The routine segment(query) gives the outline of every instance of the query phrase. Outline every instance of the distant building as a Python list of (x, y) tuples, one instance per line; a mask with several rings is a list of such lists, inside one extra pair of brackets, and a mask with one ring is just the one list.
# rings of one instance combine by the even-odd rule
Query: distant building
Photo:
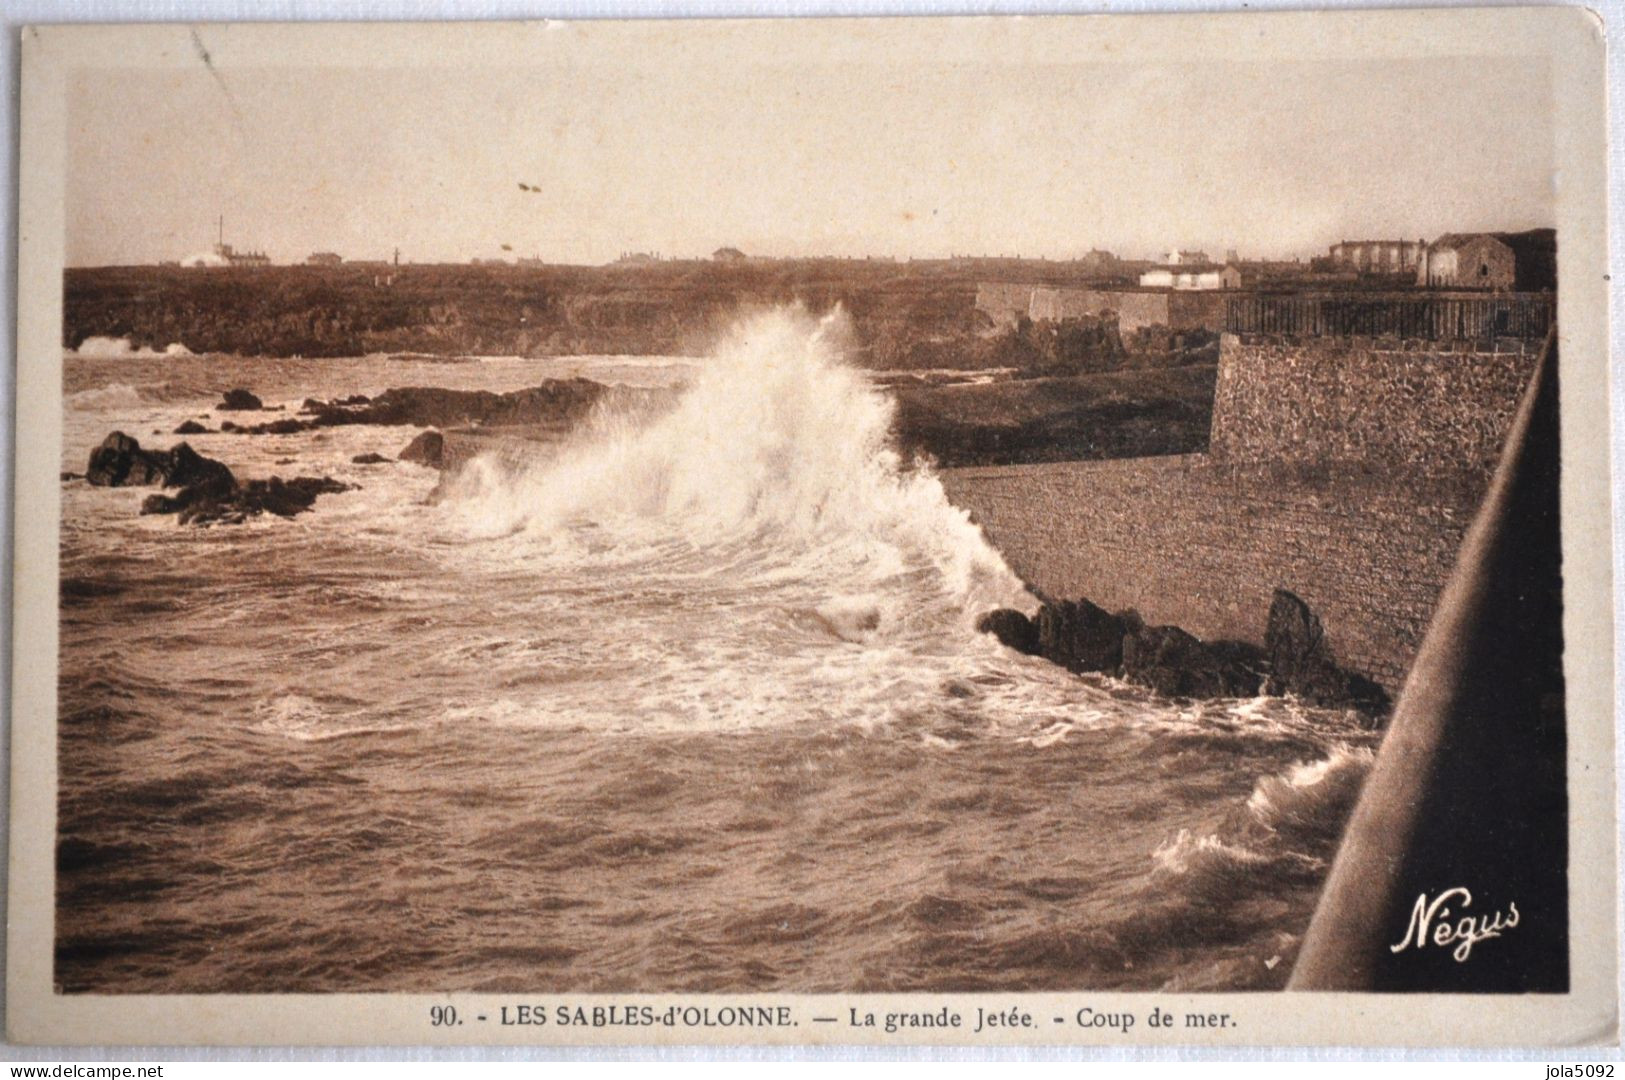
[(343, 261), (341, 256), (332, 252), (317, 252), (308, 256), (306, 260), (307, 265), (326, 266), (333, 266), (340, 265)]
[(210, 253), (190, 255), (181, 261), (183, 266), (197, 268), (236, 266), (270, 266), (270, 258), (262, 251), (238, 251), (231, 245), (223, 241), (223, 215), (218, 221), (217, 241)]
[(1198, 250), (1174, 250), (1167, 253), (1167, 265), (1172, 266), (1212, 265), (1212, 261), (1206, 252)]
[(270, 266), (270, 258), (262, 251), (237, 251), (229, 244), (220, 243), (215, 246), (215, 253), (229, 266)]
[(223, 215), (219, 220), (218, 239), (213, 252), (228, 266), (270, 266), (269, 257), (262, 251), (237, 251), (223, 240)]
[(644, 252), (622, 252), (615, 261), (618, 265), (649, 265), (660, 261), (658, 254)]
[(712, 260), (722, 262), (741, 262), (746, 260), (747, 256), (738, 248), (725, 246), (718, 249), (712, 253)]
[(1183, 290), (1216, 290), (1224, 287), (1224, 270), (1213, 264), (1191, 263), (1156, 267), (1143, 272), (1138, 279), (1141, 287)]
[(1409, 273), (1414, 271), (1426, 246), (1423, 241), (1387, 240), (1345, 240), (1329, 247), (1329, 261), (1333, 268), (1352, 269), (1360, 273)]
[(215, 245), (211, 252), (191, 255), (181, 261), (181, 265), (192, 268), (248, 267), (261, 267), (271, 265), (268, 256), (262, 252), (238, 252), (229, 244), (220, 243)]
[(1556, 286), (1556, 235), (1553, 229), (1540, 229), (1519, 233), (1444, 234), (1425, 248), (1416, 270), (1418, 285), (1515, 291), (1535, 291), (1554, 290)]
[[(1226, 263), (1221, 272), (1222, 287), (1228, 289), (1250, 289), (1276, 287), (1287, 287), (1307, 283), (1311, 275), (1310, 267), (1300, 261), (1260, 260), (1237, 261), (1232, 259)], [(1344, 275), (1353, 279), (1353, 273)]]

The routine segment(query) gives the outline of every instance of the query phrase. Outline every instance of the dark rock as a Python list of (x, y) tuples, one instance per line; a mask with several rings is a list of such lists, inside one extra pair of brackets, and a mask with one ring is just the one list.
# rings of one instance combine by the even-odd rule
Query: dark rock
[(137, 440), (121, 432), (112, 432), (90, 455), (86, 476), (88, 483), (98, 486), (135, 486), (162, 483), (168, 471), (169, 463), (167, 454), (143, 450)]
[(335, 409), (356, 407), (369, 404), (371, 400), (367, 395), (356, 394), (341, 398), (337, 398), (326, 401), (307, 397), (303, 402), (299, 411), (302, 413), (313, 414)]
[(1075, 602), (1065, 601), (1043, 604), (1036, 621), (1040, 654), (1075, 673), (1116, 670), (1122, 662), (1124, 630), (1122, 621), (1086, 599)]
[(202, 434), (212, 433), (208, 428), (194, 420), (188, 419), (180, 424), (172, 433), (181, 435)]
[(260, 398), (245, 389), (238, 388), (227, 391), (224, 395), (222, 403), (216, 406), (217, 411), (256, 411), (263, 408), (263, 404)]
[(293, 418), (286, 418), (250, 425), (238, 425), (228, 421), (222, 422), (221, 431), (250, 435), (259, 435), (268, 434), (279, 435), (294, 434), (310, 430), (314, 425), (312, 421)]
[(1273, 594), (1265, 635), (1265, 649), (1270, 662), (1269, 692), (1275, 694), (1292, 692), (1291, 688), (1305, 681), (1313, 682), (1320, 672), (1316, 670), (1328, 665), (1330, 658), (1321, 621), (1299, 597), (1285, 589), (1276, 589)]
[(585, 416), (605, 392), (606, 386), (583, 378), (549, 380), (538, 386), (501, 394), (434, 387), (391, 388), (371, 400), (359, 395), (331, 402), (317, 409), (314, 423), (318, 426), (357, 424), (406, 425), (439, 428), (472, 425), (518, 425), (555, 426), (563, 431)]
[(175, 495), (154, 494), (143, 501), (143, 514), (177, 514), (180, 524), (239, 524), (254, 516), (269, 513), (284, 517), (292, 517), (309, 509), (319, 495), (352, 490), (351, 486), (330, 478), (300, 477), (285, 481), (278, 477), (253, 480), (224, 489), (202, 483), (184, 488)]
[(320, 494), (339, 493), (351, 490), (350, 486), (329, 478), (307, 477), (302, 476), (285, 481), (277, 477), (251, 481), (242, 488), (239, 501), (253, 513), (268, 512), (285, 517), (292, 517), (310, 508)]
[(275, 464), (279, 466), (293, 464), (295, 459), (291, 458), (276, 459)]
[(539, 386), (502, 394), (431, 387), (391, 388), (373, 399), (359, 394), (327, 402), (306, 398), (300, 410), (308, 419), (288, 419), (234, 429), (251, 434), (283, 434), (325, 427), (365, 424), (442, 428), (454, 426), (524, 426), (564, 432), (575, 426), (609, 392), (633, 407), (657, 400), (663, 392), (609, 388), (585, 378), (550, 380)]
[(1207, 645), (1180, 628), (1172, 626), (1149, 626), (1122, 639), (1122, 670), (1124, 678), (1148, 686), (1162, 695), (1178, 697), (1219, 697), (1252, 696), (1259, 691), (1259, 676), (1242, 662), (1240, 647)]
[(976, 624), (977, 632), (993, 634), (1004, 646), (1029, 655), (1040, 654), (1038, 627), (1027, 615), (1017, 610), (1000, 608), (984, 614)]
[(1375, 684), (1339, 667), (1326, 639), (1321, 621), (1301, 598), (1284, 589), (1275, 589), (1265, 632), (1265, 650), (1269, 671), (1265, 692), (1276, 695), (1292, 695), (1312, 705), (1335, 708), (1358, 707), (1368, 711), (1385, 711), (1388, 703), (1386, 693)]
[(236, 486), (236, 480), (229, 468), (220, 462), (200, 455), (186, 443), (181, 443), (168, 452), (168, 468), (163, 482), (166, 487), (197, 488), (208, 493), (227, 493)]
[(165, 451), (145, 451), (135, 439), (116, 431), (92, 452), (87, 479), (101, 486), (156, 484), (178, 489), (174, 494), (159, 492), (148, 496), (141, 505), (142, 514), (177, 514), (182, 524), (233, 524), (264, 512), (290, 517), (309, 509), (319, 495), (351, 490), (351, 486), (330, 478), (300, 477), (285, 481), (277, 477), (240, 483), (224, 463), (200, 455), (185, 442)]
[(140, 510), (141, 515), (177, 513), (191, 503), (191, 494), (188, 489), (182, 489), (180, 493), (174, 496), (158, 493), (147, 496), (143, 501)]
[(388, 458), (379, 454), (370, 452), (355, 456), (351, 459), (353, 464), (362, 464), (364, 465), (393, 463), (393, 459)]
[(417, 463), (440, 469), (444, 459), (444, 437), (439, 431), (429, 430), (421, 433), (402, 450), (398, 457), (400, 461)]

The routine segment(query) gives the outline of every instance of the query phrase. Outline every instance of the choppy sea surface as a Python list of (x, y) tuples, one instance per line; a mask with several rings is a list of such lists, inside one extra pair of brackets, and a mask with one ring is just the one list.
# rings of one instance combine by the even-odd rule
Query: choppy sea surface
[(785, 313), (752, 321), (708, 358), (270, 360), (131, 354), (110, 349), (65, 357), (63, 469), (82, 473), (89, 451), (114, 429), (165, 448), (188, 417), (218, 427), (221, 392), (245, 386), (276, 406), (414, 384), (504, 391), (576, 374), (614, 385), (679, 387), (676, 404), (651, 415), (600, 414), (525, 470), (477, 464), (431, 503), (439, 475), (422, 465), (353, 465), (356, 454), (396, 455), (417, 429), (343, 426), (284, 436), (196, 435), (186, 441), (244, 477), (326, 475), (361, 485), (299, 517), (204, 529), (137, 513), (146, 491), (63, 483), (57, 983), (65, 992), (502, 991), (809, 991), (1275, 988), (1284, 982), (1372, 748), (1356, 718), (1268, 699), (1184, 703), (1012, 653), (972, 627), (994, 605), (1037, 606), (931, 474), (891, 452), (887, 393), (844, 363), (831, 324)]

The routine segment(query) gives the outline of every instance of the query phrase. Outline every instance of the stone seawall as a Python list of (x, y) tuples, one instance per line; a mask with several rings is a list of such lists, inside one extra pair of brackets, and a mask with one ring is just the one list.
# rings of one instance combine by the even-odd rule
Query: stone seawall
[(1235, 462), (1293, 462), (1318, 465), (1346, 462), (1427, 475), (1464, 469), (1487, 470), (1495, 465), (1522, 391), (1533, 373), (1542, 342), (1503, 340), (1491, 347), (1345, 338), (1316, 339), (1244, 338), (1223, 335), (1209, 451), (1215, 458)]
[(1458, 476), (1430, 485), (1397, 487), (1384, 477), (1354, 474), (1307, 479), (1268, 466), (1219, 465), (1203, 454), (1156, 458), (944, 470), (941, 479), (951, 500), (969, 511), (1017, 574), (1043, 595), (1059, 599), (1088, 598), (1112, 611), (1134, 607), (1149, 623), (1178, 625), (1203, 638), (1261, 642), (1273, 589), (1289, 588), (1320, 614), (1338, 662), (1397, 693), (1430, 619), (1487, 477)]
[(970, 511), (1015, 571), (1036, 590), (1053, 599), (1087, 598), (1109, 609), (1136, 608), (1149, 622), (1177, 624), (1202, 637), (1260, 642), (1273, 589), (1288, 588), (1319, 613), (1338, 661), (1395, 692), (1402, 683), (1483, 494), (1540, 349), (1540, 342), (1500, 342), (1494, 347), (1344, 338), (1223, 337), (1208, 455), (943, 471), (943, 481), (952, 501)]

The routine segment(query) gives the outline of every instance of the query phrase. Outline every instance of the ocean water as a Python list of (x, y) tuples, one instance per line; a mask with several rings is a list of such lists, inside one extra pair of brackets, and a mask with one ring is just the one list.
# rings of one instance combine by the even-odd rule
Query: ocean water
[(199, 530), (137, 512), (146, 491), (63, 482), (57, 982), (65, 992), (486, 991), (806, 991), (1273, 988), (1283, 984), (1374, 743), (1354, 717), (1274, 699), (1180, 702), (1010, 652), (972, 627), (991, 606), (1037, 607), (926, 466), (893, 453), (887, 392), (843, 362), (839, 321), (780, 312), (749, 321), (706, 358), (272, 360), (139, 354), (107, 345), (65, 357), (63, 470), (82, 471), (90, 449), (115, 428), (161, 448), (189, 416), (215, 426), (220, 392), (244, 385), (275, 406), (412, 384), (507, 390), (575, 374), (618, 385), (676, 388), (675, 403), (654, 414), (599, 414), (524, 470), (478, 462), (431, 500), (439, 474), (414, 464), (352, 465), (357, 453), (397, 454), (416, 428), (340, 427), (283, 436), (201, 435), (187, 441), (243, 476), (328, 475), (361, 485), (298, 517)]

